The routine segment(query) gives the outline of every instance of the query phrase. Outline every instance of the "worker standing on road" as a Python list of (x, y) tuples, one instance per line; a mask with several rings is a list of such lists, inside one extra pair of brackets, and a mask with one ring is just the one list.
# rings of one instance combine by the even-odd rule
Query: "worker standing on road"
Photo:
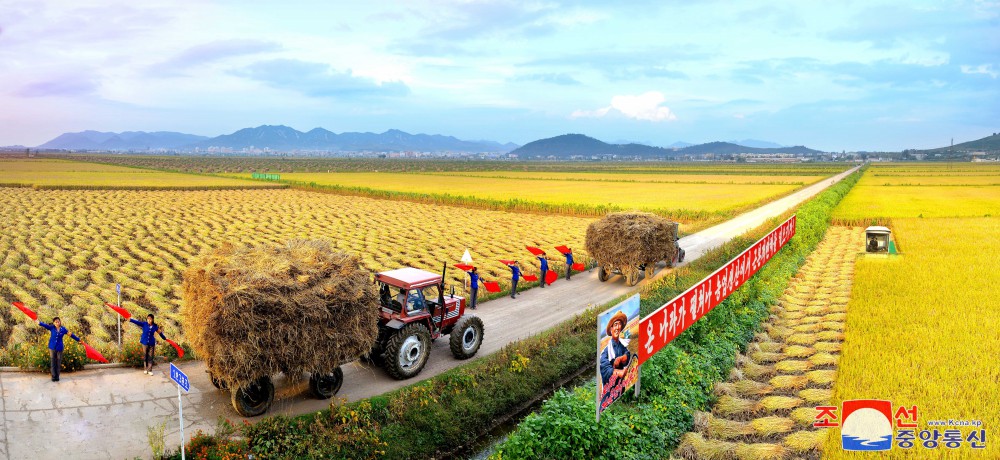
[(574, 263), (573, 255), (571, 248), (565, 253), (566, 263), (566, 279), (567, 281), (571, 279), (572, 267)]
[(485, 284), (480, 278), (477, 271), (477, 267), (473, 267), (469, 272), (471, 285), (471, 308), (476, 310), (478, 291), (478, 287), (481, 282), (485, 287)]
[(518, 261), (514, 261), (509, 267), (512, 272), (512, 277), (511, 298), (514, 299), (517, 294), (517, 285), (519, 280), (521, 276), (521, 272)]
[(154, 315), (148, 313), (145, 323), (134, 318), (128, 320), (143, 330), (140, 339), (140, 344), (142, 345), (144, 354), (144, 374), (152, 376), (152, 367), (155, 356), (155, 351), (156, 341), (155, 334), (159, 334), (162, 339), (167, 340), (160, 328), (155, 322)]
[(45, 323), (40, 320), (36, 320), (38, 325), (50, 331), (50, 337), (48, 347), (50, 350), (51, 372), (51, 380), (57, 383), (60, 379), (61, 364), (64, 348), (63, 337), (68, 334), (73, 339), (81, 343), (81, 339), (74, 334), (70, 333), (66, 328), (61, 326), (61, 321), (59, 317), (54, 317), (51, 325)]
[(546, 286), (546, 276), (548, 269), (548, 261), (546, 257), (546, 253), (544, 251), (537, 257), (540, 262), (540, 281), (542, 289)]

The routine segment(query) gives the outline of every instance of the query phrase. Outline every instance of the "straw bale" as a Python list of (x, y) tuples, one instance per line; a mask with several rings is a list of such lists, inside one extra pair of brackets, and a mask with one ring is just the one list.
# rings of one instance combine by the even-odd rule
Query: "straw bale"
[(589, 225), (586, 234), (586, 247), (589, 255), (602, 264), (619, 268), (627, 266), (649, 265), (661, 261), (673, 261), (676, 251), (676, 224), (654, 214), (642, 212), (617, 212), (611, 213)]
[(329, 242), (313, 240), (292, 240), (283, 245), (259, 246), (226, 244), (203, 255), (192, 263), (184, 274), (182, 317), (187, 337), (197, 353), (206, 360), (209, 371), (230, 388), (239, 388), (261, 377), (282, 373), (294, 381), (305, 372), (329, 373), (342, 363), (351, 361), (371, 348), (377, 335), (378, 305), (368, 271), (357, 256), (336, 251)]

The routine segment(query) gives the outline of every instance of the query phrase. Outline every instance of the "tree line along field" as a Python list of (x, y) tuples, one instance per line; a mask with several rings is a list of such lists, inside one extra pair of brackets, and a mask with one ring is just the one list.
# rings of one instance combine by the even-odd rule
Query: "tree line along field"
[(154, 189), (263, 188), (283, 187), (279, 184), (269, 184), (238, 179), (177, 173), (152, 170), (146, 170), (119, 166), (52, 159), (0, 159), (0, 186), (31, 186), (37, 188), (117, 188)]
[[(1000, 423), (1000, 404), (997, 399), (1000, 377), (1000, 339), (1000, 286), (996, 275), (1000, 270), (1000, 186), (972, 187), (961, 186), (971, 178), (1000, 173), (1000, 167), (971, 165), (916, 165), (872, 167), (840, 205), (834, 215), (847, 216), (850, 223), (876, 219), (889, 226), (902, 256), (894, 257), (861, 257), (856, 261), (854, 284), (847, 310), (846, 337), (834, 390), (834, 406), (851, 399), (887, 399), (896, 407), (918, 405), (918, 431), (928, 429), (927, 420), (981, 420), (987, 432), (986, 451), (971, 448), (966, 441), (957, 449), (948, 449), (942, 443), (935, 449), (924, 448), (919, 437), (906, 458), (1000, 458), (1000, 446), (995, 440), (995, 429)], [(905, 187), (877, 185), (889, 171), (911, 180), (928, 178), (948, 181), (949, 186), (930, 185)], [(837, 459), (851, 457), (840, 448), (840, 436), (829, 436), (823, 457)], [(964, 441), (972, 427), (959, 427)], [(962, 194), (970, 188), (978, 191), (973, 196)], [(957, 427), (939, 427), (941, 431)], [(873, 200), (879, 207), (868, 206)]]
[[(456, 263), (468, 247), (485, 279), (509, 284), (509, 271), (497, 259), (519, 258), (531, 274), (538, 263), (524, 249), (525, 244), (548, 248), (563, 244), (575, 248), (584, 259), (583, 238), (590, 219), (477, 210), (288, 190), (176, 191), (36, 190), (27, 188), (0, 188), (0, 255), (0, 297), (6, 302), (21, 301), (47, 319), (58, 314), (71, 330), (84, 333), (95, 344), (115, 341), (116, 316), (102, 302), (115, 301), (115, 283), (122, 283), (124, 305), (136, 314), (155, 313), (170, 333), (178, 330), (179, 288), (183, 271), (193, 256), (227, 242), (280, 243), (293, 238), (319, 238), (332, 240), (338, 248), (358, 254), (372, 271), (409, 265), (437, 272), (444, 262)], [(0, 342), (5, 346), (38, 337), (42, 330), (8, 308), (0, 310)], [(451, 267), (447, 281), (461, 293), (465, 274)]]

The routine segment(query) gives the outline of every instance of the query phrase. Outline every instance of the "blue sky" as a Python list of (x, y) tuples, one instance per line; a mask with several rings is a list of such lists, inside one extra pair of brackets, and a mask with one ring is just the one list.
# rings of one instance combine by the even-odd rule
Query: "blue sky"
[(0, 144), (37, 145), (65, 131), (169, 130), (212, 136), (262, 124), (284, 124), (303, 131), (319, 126), (338, 132), (399, 130), (522, 143), (566, 133), (584, 133), (609, 142), (625, 140), (661, 145), (752, 138), (829, 150), (892, 150), (933, 147), (982, 137), (1000, 131), (1000, 1), (723, 2), (633, 1), (618, 6), (615, 2), (497, 1), (320, 2), (206, 1), (3, 1), (0, 12)]

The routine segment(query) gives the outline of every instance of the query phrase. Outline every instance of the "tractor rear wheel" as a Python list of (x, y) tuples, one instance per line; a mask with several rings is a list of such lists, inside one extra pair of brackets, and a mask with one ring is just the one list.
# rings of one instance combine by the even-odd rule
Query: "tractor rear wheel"
[(394, 334), (386, 344), (384, 357), (385, 361), (384, 367), (389, 375), (398, 380), (403, 380), (417, 375), (425, 365), (430, 351), (430, 334), (426, 326), (414, 323), (406, 326)]
[(478, 317), (474, 315), (464, 315), (456, 324), (450, 335), (450, 348), (456, 359), (467, 359), (472, 357), (476, 354), (482, 343), (484, 327), (482, 320)]
[(309, 386), (314, 396), (320, 399), (328, 399), (334, 396), (340, 389), (344, 380), (344, 375), (341, 368), (337, 367), (332, 373), (324, 375), (313, 373), (310, 377)]
[(625, 270), (626, 284), (629, 286), (634, 286), (638, 283), (639, 279), (639, 275), (641, 271), (636, 267), (630, 267)]
[(253, 417), (261, 415), (267, 411), (273, 401), (275, 391), (273, 383), (269, 377), (262, 377), (256, 381), (242, 388), (232, 391), (232, 404), (234, 408), (241, 416), (248, 417)]
[(598, 269), (598, 277), (601, 282), (604, 282), (608, 280), (610, 276), (609, 275), (608, 271), (605, 266), (599, 264)]

